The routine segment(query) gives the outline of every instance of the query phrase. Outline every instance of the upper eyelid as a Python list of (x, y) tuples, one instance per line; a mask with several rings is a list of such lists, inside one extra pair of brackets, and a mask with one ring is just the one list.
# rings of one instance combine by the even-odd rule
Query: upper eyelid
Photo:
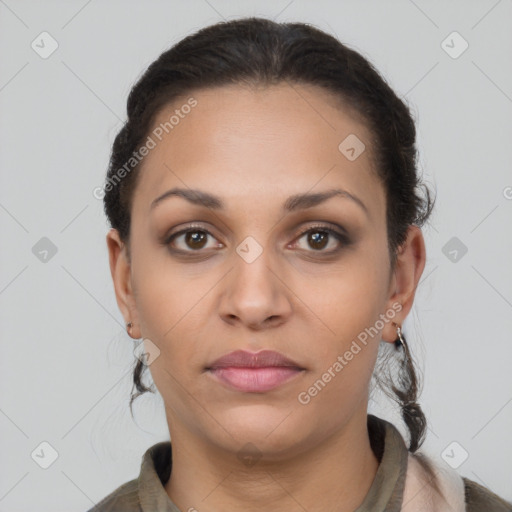
[[(302, 228), (298, 234), (302, 234), (312, 229), (329, 229), (333, 231), (341, 231), (341, 234), (344, 234), (348, 236), (347, 230), (343, 226), (339, 226), (331, 222), (327, 221), (310, 221), (315, 224)], [(174, 232), (170, 232), (166, 235), (166, 238), (180, 234), (194, 229), (204, 231), (214, 236), (211, 229), (200, 224), (192, 223), (181, 228)]]

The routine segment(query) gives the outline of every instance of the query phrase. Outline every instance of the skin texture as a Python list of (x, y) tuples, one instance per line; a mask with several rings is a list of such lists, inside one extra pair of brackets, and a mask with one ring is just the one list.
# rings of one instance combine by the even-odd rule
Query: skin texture
[[(361, 504), (374, 479), (379, 464), (371, 449), (366, 425), (369, 385), (380, 341), (393, 343), (397, 336), (394, 322), (400, 326), (412, 307), (415, 291), (425, 265), (425, 247), (421, 229), (411, 226), (392, 274), (387, 246), (385, 190), (372, 169), (370, 138), (367, 129), (344, 109), (325, 91), (314, 86), (281, 84), (259, 89), (233, 85), (193, 92), (197, 105), (145, 156), (132, 206), (129, 254), (113, 228), (107, 236), (111, 270), (118, 304), (126, 322), (133, 322), (132, 337), (149, 339), (161, 352), (148, 368), (163, 399), (173, 447), (173, 469), (165, 490), (181, 510), (242, 511), (352, 511)], [(218, 383), (204, 368), (214, 360), (236, 349), (278, 351), (306, 368), (293, 379), (266, 393), (241, 393)], [(396, 304), (402, 308), (307, 405), (298, 402), (298, 394), (307, 390), (349, 349), (356, 337)], [(280, 207), (291, 194), (321, 192), (333, 188), (345, 189), (363, 201), (367, 212), (353, 201), (337, 196), (311, 208), (283, 214)], [(173, 187), (200, 189), (221, 197), (226, 206), (222, 211), (195, 205), (180, 197), (167, 198), (150, 211), (151, 201)], [(337, 241), (333, 235), (321, 243), (301, 233), (316, 225), (346, 228), (350, 242)], [(337, 147), (351, 133), (367, 144), (365, 152), (350, 162)], [(177, 256), (165, 242), (166, 236), (188, 227), (189, 222), (200, 224), (199, 239), (178, 235), (171, 246), (188, 252)], [(235, 250), (248, 237), (253, 237), (263, 252), (250, 264)], [(260, 458), (250, 467), (236, 456), (248, 442), (256, 446)], [(166, 121), (187, 98), (161, 109), (154, 126)]]

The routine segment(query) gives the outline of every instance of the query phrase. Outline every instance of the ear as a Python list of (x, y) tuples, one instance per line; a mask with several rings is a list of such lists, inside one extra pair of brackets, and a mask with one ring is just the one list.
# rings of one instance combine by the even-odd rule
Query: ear
[(114, 285), (116, 298), (118, 306), (125, 320), (125, 324), (132, 322), (133, 326), (130, 331), (129, 335), (134, 339), (141, 338), (140, 329), (131, 280), (131, 268), (126, 245), (121, 241), (118, 230), (112, 228), (107, 234), (106, 239), (109, 255), (109, 261), (112, 279)]
[[(397, 253), (397, 263), (390, 284), (387, 308), (398, 311), (392, 322), (387, 322), (382, 333), (382, 340), (392, 343), (397, 339), (396, 325), (401, 326), (410, 311), (412, 307), (417, 287), (425, 266), (426, 260), (426, 252), (424, 239), (421, 229), (415, 225), (411, 225), (408, 230), (406, 240)], [(401, 304), (401, 308), (399, 312), (397, 303)]]

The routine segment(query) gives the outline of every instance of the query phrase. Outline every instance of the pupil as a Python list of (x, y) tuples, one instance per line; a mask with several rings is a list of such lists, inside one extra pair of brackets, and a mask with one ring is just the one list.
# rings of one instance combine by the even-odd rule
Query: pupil
[[(204, 242), (206, 239), (206, 237), (204, 233), (197, 231), (195, 232), (188, 232), (186, 235), (186, 243), (192, 242), (191, 246), (193, 247), (191, 248), (201, 248), (204, 246)], [(203, 242), (202, 244), (200, 243)]]
[[(325, 242), (327, 238), (327, 234), (325, 232), (317, 231), (319, 232), (315, 232), (310, 235), (310, 240), (312, 240), (314, 248), (319, 249), (321, 249), (325, 247)], [(320, 247), (317, 247), (318, 242), (320, 245)], [(323, 241), (324, 243), (321, 242)]]

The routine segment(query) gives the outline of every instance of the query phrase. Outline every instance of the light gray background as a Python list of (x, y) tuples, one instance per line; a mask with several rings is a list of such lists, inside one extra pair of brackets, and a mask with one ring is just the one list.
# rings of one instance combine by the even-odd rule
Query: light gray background
[[(454, 440), (470, 454), (457, 471), (512, 500), (512, 273), (510, 268), (512, 249), (512, 59), (512, 0), (442, 1), (230, 1), (28, 1), (0, 0), (0, 169), (0, 219), (2, 234), (0, 281), (1, 334), (2, 338), (0, 422), (1, 432), (0, 511), (84, 511), (119, 485), (138, 476), (141, 456), (149, 446), (168, 437), (161, 397), (147, 394), (135, 401), (133, 423), (128, 406), (134, 343), (125, 332), (112, 287), (105, 241), (107, 229), (101, 202), (91, 192), (103, 183), (111, 144), (124, 118), (127, 94), (137, 77), (160, 53), (186, 35), (208, 24), (247, 15), (260, 15), (282, 21), (307, 21), (329, 32), (367, 56), (411, 106), (417, 119), (420, 162), (427, 183), (438, 190), (437, 206), (430, 225), (424, 227), (428, 260), (412, 311), (403, 327), (425, 376), (421, 402), (430, 422), (425, 451), (442, 462), (441, 454)], [(60, 46), (49, 58), (43, 59), (30, 46), (43, 30), (49, 32)], [(440, 43), (455, 30), (470, 44), (456, 60), (446, 53)], [(45, 470), (30, 456), (45, 440), (58, 452), (58, 459)], [(396, 410), (387, 401), (379, 400), (369, 410), (394, 422), (406, 434)], [(57, 246), (57, 253), (43, 263), (31, 249), (44, 236)], [(453, 262), (442, 249), (455, 236), (469, 249), (466, 254)], [(52, 451), (43, 445), (46, 458)]]

